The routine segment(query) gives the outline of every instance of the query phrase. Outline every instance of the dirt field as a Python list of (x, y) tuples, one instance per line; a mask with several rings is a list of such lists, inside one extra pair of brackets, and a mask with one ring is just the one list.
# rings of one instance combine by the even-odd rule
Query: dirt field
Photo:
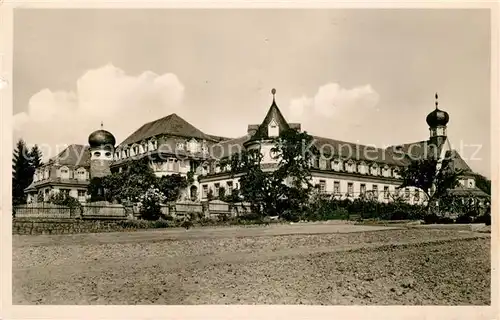
[(490, 235), (450, 229), (404, 229), (347, 225), (300, 225), (251, 228), (235, 228), (150, 231), (62, 236), (13, 236), (13, 304), (312, 304), (335, 305), (361, 304), (464, 305), (490, 305)]

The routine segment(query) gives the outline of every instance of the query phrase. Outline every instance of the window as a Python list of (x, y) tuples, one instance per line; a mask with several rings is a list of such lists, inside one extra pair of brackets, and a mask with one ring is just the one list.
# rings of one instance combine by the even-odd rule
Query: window
[(179, 150), (184, 150), (185, 145), (184, 144), (183, 142), (177, 142), (176, 145), (176, 149)]
[(202, 185), (202, 198), (207, 198), (208, 192), (208, 185), (204, 184), (206, 185)]
[(366, 170), (367, 167), (366, 166), (362, 161), (358, 166), (358, 172), (361, 174), (365, 174), (367, 173)]
[(468, 179), (468, 187), (470, 188), (474, 188), (474, 181), (475, 183), (474, 179)]
[(214, 185), (215, 191), (214, 195), (219, 196), (220, 188), (220, 183), (215, 183)]
[(364, 195), (366, 192), (366, 185), (364, 184), (360, 184), (360, 194)]
[(349, 182), (348, 185), (348, 189), (347, 187), (348, 191), (347, 192), (349, 196), (352, 196), (354, 192), (353, 191), (353, 183)]
[(383, 168), (383, 176), (385, 177), (389, 177), (390, 175), (390, 171), (389, 166), (388, 168), (387, 166)]
[(200, 144), (194, 139), (193, 139), (189, 142), (188, 147), (188, 151), (194, 153), (194, 152), (198, 152), (200, 148)]
[(60, 192), (65, 195), (69, 196), (70, 192), (70, 189), (60, 189)]
[(79, 180), (86, 180), (86, 170), (82, 168), (78, 169), (76, 173), (77, 173), (77, 177), (75, 177)]
[(399, 178), (400, 177), (399, 174), (399, 169), (395, 169), (394, 168), (393, 173), (394, 178)]
[(71, 178), (69, 176), (69, 169), (66, 167), (61, 167), (60, 170), (60, 175), (62, 179), (67, 179)]
[(379, 170), (378, 166), (375, 165), (371, 167), (371, 174), (377, 176), (379, 174)]
[(174, 159), (170, 158), (169, 160), (168, 158), (167, 167), (167, 171), (173, 171), (174, 169)]
[(94, 156), (96, 157), (100, 157), (101, 153), (99, 152), (94, 152)]
[(232, 181), (228, 181), (227, 184), (227, 186), (228, 194), (232, 194), (233, 188), (233, 183)]
[(277, 124), (273, 119), (272, 121), (269, 125), (268, 129), (269, 137), (277, 137), (279, 134), (279, 128)]
[(417, 188), (417, 190), (415, 190), (414, 198), (416, 202), (420, 201), (420, 192)]
[(322, 170), (326, 170), (327, 168), (327, 161), (325, 159), (321, 158), (320, 157), (319, 164), (319, 168)]
[(384, 186), (384, 198), (387, 199), (389, 198), (389, 188), (388, 186)]
[(374, 184), (372, 187), (372, 190), (375, 197), (378, 197), (378, 185)]
[(409, 188), (405, 188), (405, 198), (408, 199), (410, 198), (410, 189)]
[(336, 194), (340, 194), (340, 182), (338, 181), (334, 181), (334, 193)]
[(85, 197), (86, 195), (86, 191), (84, 190), (78, 190), (78, 197)]
[(105, 156), (107, 157), (111, 157), (111, 152), (106, 152)]
[(342, 169), (342, 164), (339, 160), (336, 160), (332, 161), (332, 169), (335, 171), (341, 171)]
[(319, 183), (319, 188), (321, 193), (325, 193), (326, 191), (326, 181), (324, 180), (320, 180)]
[(115, 159), (119, 159), (120, 157), (120, 152), (118, 151), (116, 152), (115, 153)]

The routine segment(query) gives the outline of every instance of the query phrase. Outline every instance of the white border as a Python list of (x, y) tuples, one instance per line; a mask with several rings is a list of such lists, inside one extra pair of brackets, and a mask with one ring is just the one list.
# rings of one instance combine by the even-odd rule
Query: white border
[[(1, 317), (7, 319), (87, 319), (91, 318), (120, 319), (168, 318), (185, 319), (254, 319), (258, 318), (287, 319), (330, 319), (334, 318), (369, 319), (499, 319), (498, 305), (493, 303), (500, 300), (498, 289), (498, 240), (499, 230), (498, 211), (498, 168), (499, 125), (498, 90), (499, 86), (498, 71), (499, 19), (498, 2), (494, 1), (472, 2), (468, 1), (454, 2), (422, 1), (373, 1), (369, 2), (355, 1), (273, 1), (142, 1), (70, 1), (65, 0), (45, 1), (16, 1), (0, 0), (0, 51), (3, 60), (0, 66), (0, 74), (6, 75), (10, 85), (0, 92), (1, 144), (2, 148), (1, 195), (0, 210), (2, 225), (2, 262), (1, 266), (2, 308)], [(345, 306), (158, 306), (12, 306), (11, 273), (12, 238), (11, 233), (11, 169), (12, 135), (12, 32), (13, 23), (12, 8), (36, 8), (219, 8), (417, 8), (490, 8), (492, 13), (491, 20), (492, 27), (491, 124), (492, 161), (491, 165), (492, 179), (492, 302), (495, 307), (441, 307), (369, 306), (365, 307)]]

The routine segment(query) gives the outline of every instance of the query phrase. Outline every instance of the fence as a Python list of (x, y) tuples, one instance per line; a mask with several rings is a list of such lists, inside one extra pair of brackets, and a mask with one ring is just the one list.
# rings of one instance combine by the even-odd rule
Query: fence
[[(119, 204), (112, 204), (108, 202), (102, 201), (101, 202), (87, 203), (80, 207), (70, 208), (66, 206), (50, 204), (51, 203), (39, 203), (15, 206), (13, 210), (14, 217), (19, 218), (47, 218), (61, 219), (70, 218), (111, 220), (130, 219), (135, 219), (141, 215), (137, 206), (126, 206)], [(218, 200), (207, 202), (200, 202), (182, 201), (161, 205), (161, 210), (162, 214), (178, 219), (182, 219), (189, 214), (196, 214), (209, 218), (213, 218), (222, 214), (226, 214), (232, 216), (239, 216), (250, 213), (250, 205), (246, 203), (241, 203), (231, 204)]]
[(35, 204), (20, 205), (13, 207), (13, 216), (16, 218), (37, 218), (60, 219), (78, 218), (83, 219), (127, 219), (128, 215), (127, 211), (123, 205), (106, 203), (92, 203), (83, 205), (80, 207), (75, 207), (71, 208), (66, 206), (47, 203), (33, 203)]
[(47, 218), (60, 219), (71, 218), (75, 216), (75, 211), (66, 206), (52, 204), (50, 203), (39, 203), (33, 204), (20, 205), (13, 207), (13, 215), (17, 218)]

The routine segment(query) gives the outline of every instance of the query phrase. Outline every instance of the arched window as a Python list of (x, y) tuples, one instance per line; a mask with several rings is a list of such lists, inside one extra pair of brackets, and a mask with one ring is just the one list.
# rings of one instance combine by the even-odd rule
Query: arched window
[(379, 174), (379, 166), (375, 163), (373, 163), (370, 169), (370, 174), (376, 176), (380, 175)]
[(43, 174), (44, 179), (48, 179), (50, 176), (50, 172), (48, 168), (47, 167), (44, 171), (44, 176)]

